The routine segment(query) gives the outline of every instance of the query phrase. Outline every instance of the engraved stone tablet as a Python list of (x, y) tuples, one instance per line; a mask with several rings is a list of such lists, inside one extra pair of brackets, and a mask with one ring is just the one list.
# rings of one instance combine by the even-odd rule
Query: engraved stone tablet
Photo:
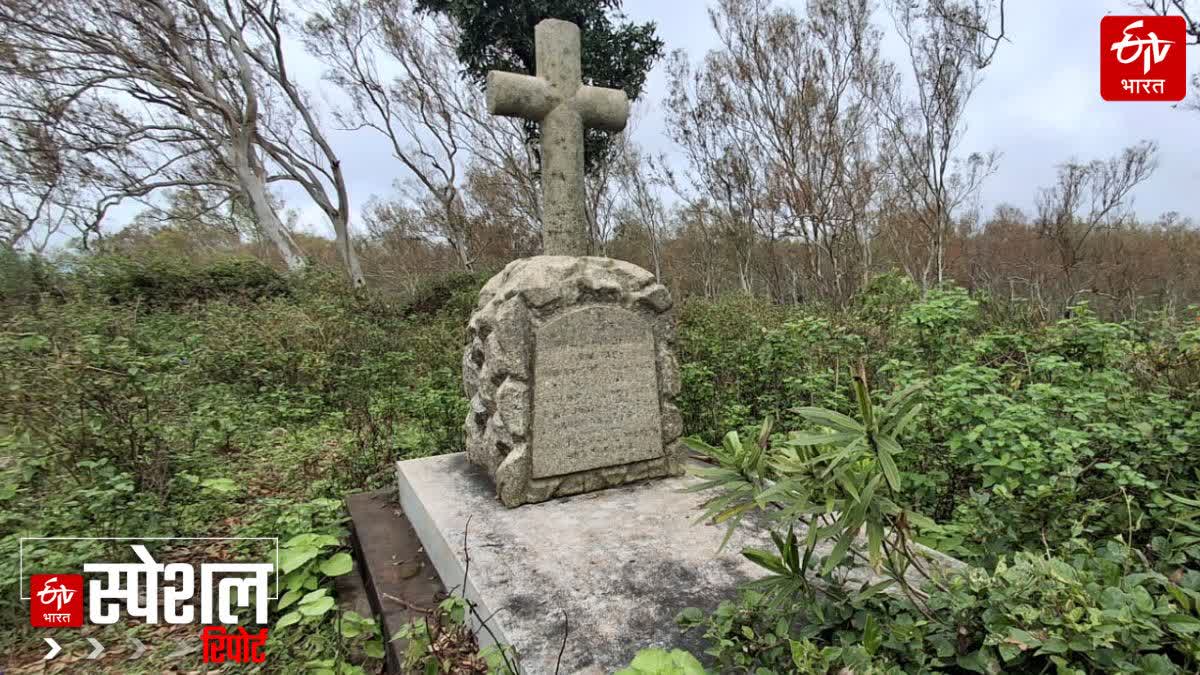
[(537, 330), (535, 340), (532, 457), (534, 479), (658, 458), (662, 455), (662, 446), (653, 334), (647, 321), (625, 309), (602, 305), (578, 309), (559, 316)]
[(468, 343), (463, 356), (463, 385), (470, 402), (464, 426), (468, 459), (486, 468), (504, 505), (512, 506), (611, 487), (649, 478), (682, 474), (686, 450), (681, 440), (682, 418), (674, 402), (680, 388), (679, 369), (673, 353), (674, 334), (670, 294), (649, 272), (630, 263), (598, 257), (540, 256), (513, 262), (484, 286), (468, 328)]

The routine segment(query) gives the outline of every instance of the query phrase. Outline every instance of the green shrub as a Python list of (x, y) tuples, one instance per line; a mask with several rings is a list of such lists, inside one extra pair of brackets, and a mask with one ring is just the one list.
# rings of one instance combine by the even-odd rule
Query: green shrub
[[(373, 654), (383, 647), (368, 620), (333, 612), (328, 578), (345, 566), (341, 500), (347, 492), (379, 487), (391, 480), (395, 460), (461, 450), (461, 425), (467, 409), (457, 376), (472, 284), (457, 285), (448, 302), (429, 313), (407, 316), (402, 301), (367, 292), (350, 292), (338, 276), (319, 269), (285, 278), (254, 261), (226, 260), (200, 267), (172, 259), (132, 260), (101, 256), (46, 269), (44, 285), (30, 284), (26, 301), (0, 313), (0, 508), (0, 614), (2, 648), (27, 638), (27, 611), (16, 599), (18, 539), (29, 536), (277, 536), (305, 556), (304, 537), (320, 536), (318, 553), (290, 571), (305, 595), (272, 611), (273, 622), (300, 611), (303, 625), (273, 627), (268, 649), (281, 672), (301, 671), (311, 662), (343, 672), (360, 672), (344, 662), (350, 645)], [(28, 550), (26, 562), (45, 570), (75, 571), (97, 551), (65, 545)]]
[(281, 295), (288, 290), (286, 282), (274, 269), (254, 259), (235, 258), (218, 260), (207, 265), (199, 266), (185, 260), (157, 257), (134, 259), (115, 256), (100, 256), (83, 260), (81, 281), (93, 291), (119, 304), (138, 303), (151, 307), (172, 307), (187, 303), (219, 299), (256, 299)]

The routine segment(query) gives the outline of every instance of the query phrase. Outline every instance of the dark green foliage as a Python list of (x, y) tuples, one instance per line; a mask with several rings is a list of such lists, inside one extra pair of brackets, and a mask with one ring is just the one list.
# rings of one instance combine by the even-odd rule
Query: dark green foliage
[(140, 303), (150, 307), (176, 306), (192, 302), (218, 299), (237, 300), (254, 300), (281, 295), (288, 290), (284, 279), (270, 267), (254, 259), (242, 258), (225, 259), (201, 266), (181, 259), (153, 257), (135, 259), (111, 256), (82, 260), (79, 282), (117, 303)]
[(39, 256), (27, 255), (5, 248), (0, 248), (0, 314), (26, 309), (35, 310), (43, 295), (56, 295), (61, 293), (59, 286), (61, 282), (58, 270)]
[(474, 273), (461, 272), (430, 279), (424, 282), (403, 305), (401, 312), (406, 317), (434, 314), (445, 311), (467, 315), (473, 310), (478, 296), (478, 291), (498, 270), (488, 270)]
[[(1080, 305), (1063, 320), (1044, 326), (997, 318), (1018, 315), (953, 287), (930, 292), (924, 299), (904, 292), (902, 280), (875, 283), (849, 314), (837, 315), (800, 308), (782, 310), (747, 301), (685, 306), (679, 344), (686, 387), (681, 402), (697, 448), (719, 461), (721, 468), (702, 474), (725, 495), (709, 503), (709, 515), (735, 519), (748, 508), (773, 508), (800, 520), (818, 515), (831, 520), (819, 530), (834, 548), (828, 555), (812, 554), (811, 541), (792, 537), (785, 522), (776, 533), (776, 550), (744, 552), (771, 573), (744, 604), (728, 604), (709, 618), (693, 611), (686, 619), (704, 630), (720, 672), (881, 673), (964, 672), (1198, 672), (1200, 657), (1200, 447), (1200, 323), (1153, 318), (1142, 323), (1108, 324)], [(970, 563), (969, 570), (914, 592), (878, 593), (839, 581), (844, 531), (864, 522), (862, 565), (874, 557), (871, 507), (892, 519), (882, 531), (902, 531)], [(864, 361), (876, 406), (862, 406), (863, 392), (850, 397), (850, 362)], [(912, 411), (893, 439), (862, 443), (863, 428), (888, 429), (892, 409)], [(759, 432), (754, 422), (765, 417), (786, 433)], [(890, 553), (876, 569), (887, 572), (897, 561)]]
[[(1073, 524), (1083, 520), (1086, 534), (1100, 539), (1126, 533), (1134, 523), (1134, 541), (1154, 557), (1177, 562), (1200, 559), (1200, 545), (1181, 542), (1172, 520), (1179, 508), (1162, 493), (1195, 494), (1200, 487), (1196, 450), (1200, 445), (1200, 323), (1167, 324), (1158, 318), (1146, 324), (1118, 325), (1101, 321), (1081, 306), (1070, 317), (1045, 327), (985, 323), (992, 303), (953, 288), (932, 292), (922, 301), (905, 292), (879, 291), (880, 283), (849, 314), (838, 315), (798, 308), (784, 309), (746, 298), (684, 304), (680, 317), (679, 354), (684, 385), (680, 401), (687, 432), (716, 444), (728, 430), (746, 431), (770, 415), (780, 430), (802, 429), (806, 423), (796, 408), (813, 405), (856, 415), (849, 385), (849, 366), (865, 358), (869, 379), (886, 404), (888, 393), (922, 383), (922, 415), (900, 440), (907, 451), (897, 461), (914, 506), (937, 521), (919, 532), (924, 542), (966, 559), (993, 560), (1004, 554), (1066, 542)], [(887, 286), (904, 285), (890, 277)]]
[[(288, 279), (254, 261), (228, 260), (197, 268), (180, 262), (97, 258), (75, 262), (70, 268), (45, 267), (43, 281), (25, 283), (21, 302), (0, 314), (0, 559), (0, 623), (13, 638), (21, 638), (26, 611), (16, 600), (18, 536), (220, 536), (321, 537), (323, 550), (301, 569), (311, 574), (300, 582), (311, 592), (344, 564), (341, 498), (348, 492), (380, 487), (392, 480), (394, 460), (462, 449), (461, 424), (466, 411), (459, 374), (464, 329), (480, 280), (457, 279), (444, 301), (430, 305), (346, 290), (335, 272), (316, 270)], [(273, 661), (286, 671), (285, 655), (306, 658), (345, 651), (332, 618), (312, 595), (305, 617), (324, 616), (318, 624), (272, 631)], [(28, 553), (26, 561), (46, 570), (72, 571), (97, 551), (56, 545)], [(4, 279), (32, 279), (32, 260), (5, 267)], [(352, 638), (374, 652), (376, 642), (361, 630)], [(277, 607), (275, 621), (296, 607)]]
[[(534, 74), (536, 64), (533, 28), (543, 19), (554, 18), (574, 22), (582, 30), (582, 77), (586, 84), (624, 90), (631, 100), (637, 100), (643, 92), (646, 79), (655, 62), (661, 57), (664, 44), (656, 35), (654, 23), (637, 24), (628, 21), (620, 11), (621, 0), (416, 0), (418, 10), (440, 13), (452, 19), (462, 30), (462, 37), (456, 51), (467, 75), (482, 85), (489, 69)], [(610, 151), (607, 133), (592, 129), (585, 133), (585, 161), (589, 170)], [(539, 135), (535, 124), (527, 124), (531, 140)]]
[(1020, 673), (1051, 672), (1077, 674), (1104, 672), (1183, 674), (1196, 672), (1200, 659), (1200, 574), (1194, 571), (1174, 580), (1153, 572), (1141, 571), (1135, 555), (1114, 541), (1094, 548), (1076, 540), (1058, 557), (1023, 552), (999, 563), (992, 572), (976, 569), (948, 580), (946, 589), (932, 589), (928, 604), (948, 620), (931, 622), (908, 598), (881, 594), (844, 603), (819, 595), (788, 605), (768, 604), (761, 594), (751, 591), (737, 602), (726, 602), (709, 617), (693, 609), (678, 618), (683, 627), (703, 632), (720, 672), (821, 674), (845, 672), (889, 674), (934, 673)]
[[(917, 410), (887, 444), (888, 460), (874, 450), (801, 467), (814, 472), (839, 463), (859, 494), (867, 484), (905, 510), (913, 538), (971, 563), (973, 571), (929, 592), (927, 612), (952, 619), (932, 621), (903, 595), (817, 595), (793, 604), (779, 589), (728, 605), (709, 618), (692, 611), (684, 618), (708, 636), (720, 672), (1043, 672), (1195, 672), (1200, 591), (1200, 322), (1151, 317), (1139, 323), (1109, 324), (1080, 306), (1059, 322), (1037, 326), (997, 302), (950, 287), (920, 295), (901, 275), (878, 278), (847, 312), (772, 305), (743, 297), (682, 303), (678, 318), (686, 432), (724, 449), (729, 430), (757, 439), (760, 420), (773, 417), (775, 434), (740, 445), (743, 464), (771, 464), (757, 448), (790, 447), (808, 452), (826, 408), (862, 421), (869, 415), (890, 439), (893, 411)], [(285, 278), (250, 260), (191, 265), (171, 260), (85, 259), (53, 264), (33, 257), (0, 257), (0, 527), (0, 619), (17, 639), (28, 618), (16, 599), (16, 537), (62, 535), (280, 536), (306, 560), (295, 568), (303, 584), (321, 585), (342, 566), (340, 496), (387, 483), (395, 459), (462, 450), (461, 357), (465, 326), (486, 273), (435, 280), (409, 298), (345, 291), (338, 274), (318, 269)], [(273, 632), (274, 657), (325, 662), (343, 652), (347, 637), (323, 619)], [(26, 553), (40, 569), (73, 570), (96, 552), (68, 545)], [(777, 550), (754, 553), (758, 561), (788, 571), (799, 565), (802, 548), (781, 530)], [(870, 386), (871, 414), (858, 404), (850, 369), (862, 361)], [(812, 480), (814, 502), (843, 498), (834, 482)], [(343, 622), (364, 644), (378, 644), (364, 620)], [(816, 439), (818, 446), (845, 453), (847, 440)], [(274, 621), (293, 612), (276, 606)], [(327, 603), (313, 595), (313, 613)]]

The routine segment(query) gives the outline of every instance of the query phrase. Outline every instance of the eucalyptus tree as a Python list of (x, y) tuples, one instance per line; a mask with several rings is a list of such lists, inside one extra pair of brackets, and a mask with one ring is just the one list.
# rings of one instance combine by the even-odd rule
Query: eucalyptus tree
[[(869, 1), (810, 0), (805, 13), (774, 5), (768, 0), (721, 0), (708, 12), (720, 46), (709, 52), (694, 70), (680, 52), (673, 56), (669, 66), (668, 133), (681, 147), (690, 164), (687, 175), (694, 190), (708, 197), (716, 208), (712, 214), (735, 247), (744, 287), (758, 241), (764, 243), (773, 294), (779, 298), (813, 293), (828, 299), (844, 300), (863, 275), (870, 252), (868, 233), (864, 229), (876, 196), (874, 185), (879, 161), (875, 151), (876, 109), (870, 102), (888, 82), (889, 69), (872, 46), (882, 38), (871, 22), (873, 6)], [(801, 293), (783, 288), (793, 277), (783, 256), (787, 250), (799, 250), (807, 286)]]
[(349, 196), (341, 165), (311, 99), (294, 79), (285, 54), (289, 20), (278, 0), (241, 0), (218, 3), (198, 0), (15, 0), (0, 7), (0, 24), (8, 57), (3, 66), (4, 76), (42, 94), (18, 112), (19, 117), (55, 130), (62, 145), (82, 156), (85, 166), (100, 163), (109, 175), (100, 180), (94, 172), (86, 172), (105, 187), (109, 200), (145, 197), (159, 190), (203, 186), (239, 193), (251, 207), (256, 220), (291, 268), (303, 267), (304, 257), (277, 213), (270, 194), (271, 185), (290, 183), (300, 188), (327, 217), (336, 234), (338, 251), (353, 285), (362, 285), (363, 278), (349, 232)]

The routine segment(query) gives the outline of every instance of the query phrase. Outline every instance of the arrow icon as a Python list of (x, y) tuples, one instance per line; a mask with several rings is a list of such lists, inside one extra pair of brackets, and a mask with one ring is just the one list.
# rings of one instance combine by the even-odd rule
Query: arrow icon
[(43, 660), (50, 660), (60, 653), (61, 647), (53, 638), (44, 638), (44, 641), (50, 645), (51, 649), (43, 658)]
[(136, 651), (130, 656), (128, 660), (135, 660), (141, 657), (146, 649), (145, 645), (139, 640), (135, 636), (129, 639), (134, 644)]
[(100, 655), (104, 653), (105, 649), (102, 644), (93, 638), (89, 637), (86, 640), (93, 645), (94, 649), (87, 657), (87, 659), (92, 660), (99, 658)]

